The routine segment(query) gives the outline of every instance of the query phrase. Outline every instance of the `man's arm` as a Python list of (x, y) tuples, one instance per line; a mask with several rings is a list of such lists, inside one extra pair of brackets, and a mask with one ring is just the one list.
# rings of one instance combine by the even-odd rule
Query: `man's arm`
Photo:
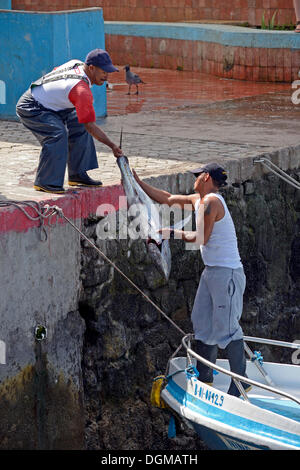
[[(152, 199), (157, 202), (161, 204), (165, 204), (169, 206), (178, 206), (184, 209), (193, 210), (195, 206), (196, 201), (199, 199), (199, 195), (195, 194), (183, 195), (173, 195), (166, 191), (158, 189), (139, 179), (138, 175), (136, 173), (134, 169), (133, 172), (135, 178), (141, 187), (148, 195)], [(199, 233), (196, 231), (187, 231), (176, 229), (174, 231), (174, 237), (191, 243), (199, 241), (199, 244), (202, 244), (202, 237), (199, 238)], [(170, 232), (173, 231), (171, 228), (163, 228), (158, 231), (163, 234), (162, 235), (164, 239), (170, 239)]]
[[(224, 209), (222, 209), (220, 201), (214, 197), (210, 197), (208, 198), (204, 198), (204, 202), (201, 202), (199, 207), (197, 225), (197, 231), (192, 231), (174, 230), (174, 238), (181, 239), (186, 242), (191, 243), (197, 243), (200, 245), (205, 245), (208, 241), (212, 232), (213, 228), (215, 222), (223, 217), (224, 213), (223, 214)], [(170, 232), (173, 230), (169, 228), (164, 228), (159, 231), (163, 234), (163, 238), (170, 238)], [(204, 204), (203, 211), (201, 209), (201, 204)]]
[(218, 198), (211, 196), (204, 199), (204, 235), (203, 246), (207, 243), (211, 235), (214, 225), (216, 221), (221, 219), (224, 214), (222, 214), (222, 209), (220, 205), (221, 204)]
[(108, 137), (95, 122), (87, 122), (89, 123), (84, 123), (85, 129), (97, 140), (101, 142), (111, 148), (115, 157), (119, 157), (123, 155), (123, 153), (121, 149), (108, 138)]
[(171, 235), (171, 232), (174, 232), (174, 238), (176, 239), (180, 239), (188, 243), (194, 243), (198, 241), (199, 245), (204, 243), (203, 242), (203, 238), (201, 238), (200, 233), (197, 231), (186, 231), (178, 229), (172, 230), (172, 229), (168, 227), (169, 228), (163, 228), (159, 230), (159, 233), (161, 233), (163, 239), (169, 239)]
[(95, 111), (93, 105), (93, 96), (89, 87), (87, 83), (82, 80), (80, 80), (78, 84), (72, 88), (68, 96), (71, 103), (75, 106), (78, 119), (79, 122), (84, 125), (86, 130), (97, 140), (101, 142), (106, 145), (112, 149), (113, 153), (116, 158), (123, 155), (122, 150), (107, 137), (107, 136), (96, 123), (96, 118)]
[(166, 191), (156, 188), (141, 180), (140, 179), (134, 169), (133, 171), (134, 176), (138, 183), (141, 187), (148, 195), (152, 199), (157, 202), (161, 204), (165, 204), (169, 206), (178, 206), (182, 208), (187, 209), (193, 210), (195, 202), (199, 197), (195, 194), (185, 195), (173, 195)]

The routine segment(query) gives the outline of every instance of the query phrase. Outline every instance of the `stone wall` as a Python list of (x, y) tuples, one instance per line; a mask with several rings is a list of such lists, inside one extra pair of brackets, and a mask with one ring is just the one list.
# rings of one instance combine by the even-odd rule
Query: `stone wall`
[[(83, 241), (81, 278), (82, 284), (79, 306), (80, 313), (86, 322), (86, 329), (82, 362), (86, 419), (86, 447), (90, 449), (183, 449), (202, 449), (202, 444), (192, 431), (182, 426), (175, 440), (167, 439), (168, 412), (151, 407), (149, 398), (153, 378), (165, 372), (167, 361), (180, 343), (181, 337), (177, 330), (150, 304), (92, 250), (87, 243)], [(246, 335), (293, 341), (300, 338), (300, 273), (299, 269), (300, 263), (300, 192), (270, 174), (260, 179), (234, 183), (222, 191), (230, 209), (236, 226), (241, 256), (247, 278), (242, 326)], [(182, 240), (171, 241), (172, 257), (172, 269), (170, 279), (166, 284), (152, 265), (142, 240), (128, 241), (102, 240), (97, 237), (97, 225), (102, 220), (95, 218), (86, 220), (85, 233), (174, 321), (186, 332), (192, 332), (190, 317), (192, 306), (203, 265), (198, 251), (187, 251)], [(291, 361), (291, 351), (282, 355), (282, 349), (261, 347), (265, 360)], [(173, 190), (179, 190), (179, 177), (173, 175)], [(165, 188), (168, 180), (161, 176), (159, 185)], [(294, 175), (299, 181), (300, 171)], [(186, 192), (190, 192), (191, 188), (186, 187)]]

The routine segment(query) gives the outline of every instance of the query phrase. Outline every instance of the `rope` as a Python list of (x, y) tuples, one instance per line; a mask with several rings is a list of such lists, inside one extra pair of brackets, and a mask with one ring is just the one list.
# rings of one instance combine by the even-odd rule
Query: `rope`
[[(13, 206), (21, 211), (29, 220), (34, 221), (40, 221), (40, 238), (42, 242), (46, 242), (48, 237), (44, 225), (45, 220), (48, 219), (48, 225), (53, 228), (56, 224), (51, 224), (50, 219), (53, 216), (57, 213), (55, 206), (50, 206), (47, 204), (43, 206), (37, 201), (24, 201), (6, 200), (4, 201), (0, 201), (0, 207), (8, 207)], [(30, 215), (30, 214), (23, 206), (25, 206), (33, 210), (34, 215)]]
[(119, 269), (117, 265), (110, 260), (90, 239), (81, 231), (78, 228), (72, 221), (65, 216), (61, 208), (57, 206), (52, 206), (52, 208), (58, 215), (66, 220), (81, 236), (84, 239), (89, 243), (89, 245), (93, 247), (104, 259), (107, 262), (133, 286), (152, 306), (165, 318), (184, 336), (187, 334), (172, 320), (168, 317), (166, 313), (157, 306), (138, 286)]
[[(277, 176), (282, 179), (287, 183), (291, 185), (297, 189), (300, 189), (300, 183), (289, 175), (276, 165), (270, 160), (262, 158), (254, 159), (254, 163), (260, 163), (262, 164)], [(276, 170), (275, 171), (272, 167), (276, 168)]]
[(192, 378), (193, 377), (198, 377), (199, 375), (199, 373), (195, 366), (191, 365), (186, 368), (177, 370), (170, 374), (165, 377), (166, 382), (167, 381), (172, 378), (179, 373), (184, 372), (185, 372), (188, 379)]
[(165, 371), (165, 376), (166, 376), (169, 370), (170, 361), (175, 357), (182, 347), (182, 341), (180, 344), (171, 356), (168, 361), (167, 364)]

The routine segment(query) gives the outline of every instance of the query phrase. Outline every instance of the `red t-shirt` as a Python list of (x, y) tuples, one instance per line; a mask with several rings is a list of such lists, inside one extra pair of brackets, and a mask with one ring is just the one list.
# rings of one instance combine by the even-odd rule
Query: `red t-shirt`
[(96, 118), (95, 111), (93, 105), (93, 96), (88, 84), (84, 81), (80, 80), (71, 90), (68, 96), (68, 98), (75, 107), (79, 123), (95, 122)]

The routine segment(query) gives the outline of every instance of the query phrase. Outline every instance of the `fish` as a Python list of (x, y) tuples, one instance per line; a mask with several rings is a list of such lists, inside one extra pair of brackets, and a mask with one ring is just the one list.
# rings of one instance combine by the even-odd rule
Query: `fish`
[[(137, 182), (130, 168), (129, 162), (127, 157), (124, 155), (117, 158), (117, 163), (121, 172), (123, 188), (127, 199), (128, 208), (135, 206), (137, 210), (136, 214), (139, 218), (141, 236), (145, 239), (148, 252), (158, 270), (164, 277), (167, 282), (169, 278), (171, 270), (171, 252), (169, 239), (164, 239), (159, 231), (161, 224), (162, 215), (160, 210), (160, 206), (149, 197)], [(191, 215), (176, 224), (172, 228), (179, 228), (184, 226), (190, 219)]]

